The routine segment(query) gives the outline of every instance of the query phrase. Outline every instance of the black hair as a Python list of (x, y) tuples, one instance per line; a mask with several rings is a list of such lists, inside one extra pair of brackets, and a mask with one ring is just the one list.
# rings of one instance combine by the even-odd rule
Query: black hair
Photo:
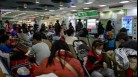
[(58, 23), (59, 23), (59, 20), (55, 21)]
[(88, 30), (85, 28), (82, 29), (83, 33), (79, 35), (81, 36), (79, 37), (87, 37), (88, 34), (89, 36)]
[(129, 48), (133, 49), (137, 51), (137, 41), (135, 40), (132, 40), (128, 41), (122, 44), (122, 47), (125, 48)]
[(67, 35), (70, 36), (74, 33), (74, 30), (72, 29), (68, 29), (67, 31)]
[(0, 36), (4, 34), (5, 34), (6, 31), (4, 29), (0, 29)]
[(110, 19), (107, 23), (106, 28), (107, 31), (111, 31), (113, 28), (111, 24), (112, 22)]
[(66, 65), (62, 63), (60, 57), (61, 59), (61, 54), (60, 56), (61, 50), (60, 52), (61, 49), (65, 50), (65, 60), (69, 55), (68, 51), (70, 51), (69, 47), (68, 47), (67, 43), (61, 40), (58, 40), (54, 42), (51, 49), (51, 54), (49, 58), (48, 59), (47, 67), (53, 65), (54, 63), (54, 58), (57, 56), (55, 56), (57, 52), (59, 54), (57, 55), (59, 58), (62, 68), (66, 67), (64, 66)]
[(9, 21), (7, 20), (6, 19), (5, 23), (9, 24)]
[(121, 28), (119, 32), (126, 32), (129, 31), (125, 28)]
[(116, 36), (116, 40), (120, 40), (123, 39), (124, 41), (128, 41), (129, 39), (129, 35), (128, 37), (127, 33), (123, 32), (121, 32)]
[(81, 22), (81, 19), (79, 19), (79, 22)]
[(99, 34), (94, 34), (94, 37), (97, 38), (99, 37)]
[(37, 32), (33, 35), (33, 39), (40, 41), (42, 40), (42, 36), (41, 33)]
[(101, 40), (95, 40), (92, 45), (92, 51), (96, 50), (93, 48), (97, 48), (96, 47), (104, 45), (103, 41)]
[(0, 36), (0, 43), (4, 43), (9, 40), (9, 36), (5, 34), (4, 34)]

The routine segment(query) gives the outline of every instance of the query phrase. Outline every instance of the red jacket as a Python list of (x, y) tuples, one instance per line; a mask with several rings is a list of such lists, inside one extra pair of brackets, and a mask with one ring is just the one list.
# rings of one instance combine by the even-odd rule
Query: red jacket
[[(96, 57), (92, 51), (90, 51), (87, 56), (88, 58), (86, 64), (86, 69), (89, 71), (93, 71), (100, 68), (102, 65), (99, 63), (102, 63), (103, 55), (102, 54), (97, 56)], [(93, 64), (96, 62), (98, 61), (98, 63), (97, 64)]]
[[(56, 59), (54, 59), (54, 65), (50, 66), (47, 67), (48, 58), (47, 58), (43, 60), (41, 64), (38, 68), (35, 68), (37, 69), (33, 72), (34, 76), (38, 76), (44, 74), (54, 73), (59, 77), (77, 77), (66, 67), (63, 69), (61, 66), (60, 62)], [(74, 68), (78, 73), (79, 77), (84, 77), (84, 73), (80, 63), (77, 59), (73, 58), (70, 56), (69, 56), (65, 59), (73, 68), (74, 66)], [(63, 52), (59, 54), (63, 55), (62, 56), (63, 59), (65, 57), (65, 53)]]

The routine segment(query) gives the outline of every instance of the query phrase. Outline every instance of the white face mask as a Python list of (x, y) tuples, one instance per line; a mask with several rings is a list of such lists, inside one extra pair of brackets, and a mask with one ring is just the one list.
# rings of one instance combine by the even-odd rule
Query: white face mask
[(96, 52), (99, 56), (102, 52), (102, 50), (96, 49)]

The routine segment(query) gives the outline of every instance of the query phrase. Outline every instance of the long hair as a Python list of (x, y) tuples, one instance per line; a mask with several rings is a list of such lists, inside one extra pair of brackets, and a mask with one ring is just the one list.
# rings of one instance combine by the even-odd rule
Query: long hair
[(54, 42), (51, 49), (51, 54), (49, 58), (48, 59), (47, 67), (53, 65), (54, 63), (54, 59), (56, 56), (55, 57), (56, 53), (58, 53), (57, 57), (58, 55), (60, 62), (60, 63), (63, 69), (65, 67), (65, 63), (62, 63), (60, 57), (61, 59), (61, 53), (60, 55), (61, 50), (60, 52), (61, 48), (63, 50), (65, 50), (65, 60), (69, 55), (68, 51), (70, 51), (69, 47), (68, 46), (64, 41), (58, 40)]
[(111, 23), (113, 22), (110, 20), (107, 22), (106, 30), (109, 31), (111, 31), (113, 28)]

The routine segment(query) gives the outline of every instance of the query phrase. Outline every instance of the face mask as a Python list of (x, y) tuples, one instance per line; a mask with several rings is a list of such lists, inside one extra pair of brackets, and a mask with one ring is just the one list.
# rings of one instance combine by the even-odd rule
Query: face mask
[(96, 49), (96, 52), (99, 56), (102, 52), (102, 50)]

